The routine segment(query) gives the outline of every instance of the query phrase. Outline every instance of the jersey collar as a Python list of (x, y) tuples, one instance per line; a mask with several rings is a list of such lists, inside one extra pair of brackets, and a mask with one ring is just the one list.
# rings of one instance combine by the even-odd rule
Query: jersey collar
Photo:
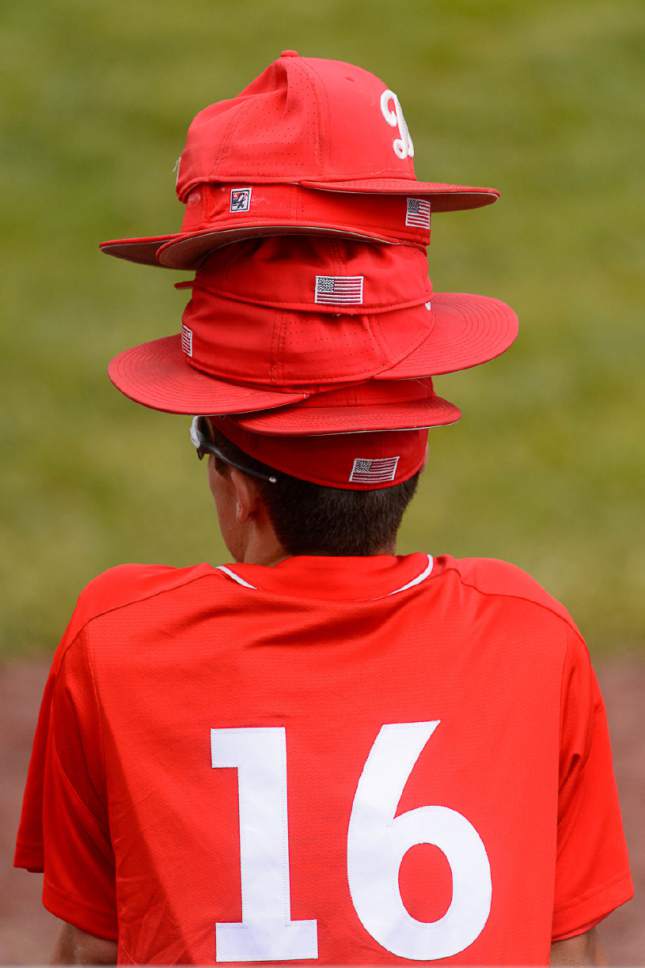
[(421, 584), (431, 576), (434, 564), (432, 556), (420, 552), (405, 556), (383, 555), (355, 557), (311, 556), (296, 556), (288, 558), (273, 567), (245, 564), (221, 565), (218, 569), (232, 581), (251, 591), (260, 591), (298, 598), (339, 601), (361, 601), (383, 598), (402, 593)]

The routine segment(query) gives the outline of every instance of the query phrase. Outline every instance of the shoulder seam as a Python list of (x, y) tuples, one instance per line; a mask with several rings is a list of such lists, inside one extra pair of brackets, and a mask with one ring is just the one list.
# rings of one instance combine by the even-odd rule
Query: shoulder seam
[(183, 586), (186, 586), (207, 577), (211, 577), (217, 573), (217, 569), (213, 568), (211, 572), (192, 577), (179, 582), (171, 587), (133, 598), (125, 602), (104, 609), (92, 615), (81, 625), (65, 650), (65, 655), (69, 648), (79, 637), (91, 622), (123, 608), (149, 600), (158, 597)]
[[(465, 580), (458, 568), (453, 565), (448, 565), (443, 572), (450, 570), (456, 573), (462, 585), (473, 590), (486, 597), (497, 597), (513, 599), (527, 603), (550, 613), (566, 625), (586, 647), (586, 643), (583, 636), (574, 624), (573, 620), (562, 615), (555, 609), (549, 605), (523, 595), (508, 592), (500, 591), (491, 592), (485, 591), (474, 584)], [(435, 577), (439, 578), (440, 574)]]

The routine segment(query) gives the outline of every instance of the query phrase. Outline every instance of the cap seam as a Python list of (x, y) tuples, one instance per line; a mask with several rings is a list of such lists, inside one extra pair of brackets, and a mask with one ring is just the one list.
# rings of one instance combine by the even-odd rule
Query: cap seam
[(248, 97), (237, 96), (241, 98), (238, 111), (233, 110), (233, 116), (228, 125), (224, 134), (221, 139), (218, 149), (210, 169), (210, 178), (217, 172), (218, 167), (222, 162), (225, 151), (228, 151), (230, 142), (234, 133), (239, 126), (243, 116), (248, 113), (249, 107), (253, 107), (252, 100)]
[(432, 293), (428, 292), (403, 302), (368, 305), (346, 305), (330, 307), (312, 302), (311, 303), (271, 301), (234, 294), (221, 290), (208, 290), (202, 290), (215, 296), (237, 303), (262, 307), (268, 309), (274, 308), (283, 311), (288, 311), (325, 317), (343, 315), (351, 316), (376, 315), (384, 315), (388, 313), (423, 305), (431, 299)]
[(283, 313), (276, 313), (272, 332), (270, 361), (269, 370), (269, 377), (270, 383), (281, 383), (283, 379), (282, 358), (282, 352), (284, 347), (285, 339), (286, 315)]
[(318, 126), (317, 124), (318, 170), (320, 171), (328, 169), (329, 160), (328, 147), (330, 138), (323, 138), (323, 146), (325, 149), (325, 157), (323, 160), (320, 139), (320, 134), (322, 127), (322, 108), (324, 108), (326, 126), (324, 130), (329, 131), (329, 123), (330, 113), (329, 102), (326, 89), (323, 81), (315, 67), (308, 61), (301, 60), (300, 62), (305, 70), (314, 76), (317, 87), (316, 92), (317, 96), (316, 107)]
[[(321, 155), (319, 134), (320, 130), (320, 106), (318, 92), (309, 74), (310, 66), (302, 59), (293, 59), (298, 68), (302, 68), (304, 78), (310, 89), (314, 94), (312, 99), (316, 116), (316, 123), (313, 129), (315, 137), (314, 140), (316, 159), (318, 170), (321, 170)], [(313, 119), (310, 115), (307, 121), (311, 131), (313, 123)]]

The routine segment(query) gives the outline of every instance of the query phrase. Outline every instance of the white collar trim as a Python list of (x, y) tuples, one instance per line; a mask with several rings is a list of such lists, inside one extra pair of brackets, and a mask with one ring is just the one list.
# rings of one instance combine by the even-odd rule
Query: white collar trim
[(432, 555), (427, 555), (427, 562), (426, 566), (422, 572), (402, 586), (388, 593), (388, 597), (407, 590), (423, 582), (431, 575), (434, 564), (434, 560)]
[(257, 590), (257, 587), (245, 580), (231, 569), (223, 565), (217, 567), (217, 569), (226, 574), (230, 578), (242, 586), (253, 590)]
[[(388, 597), (405, 591), (420, 584), (424, 581), (431, 575), (434, 564), (434, 560), (432, 555), (427, 555), (427, 561), (426, 566), (421, 573), (402, 586), (388, 593), (383, 597)], [(235, 582), (248, 589), (257, 590), (257, 587), (250, 583), (226, 566), (220, 565), (215, 569), (224, 573)]]

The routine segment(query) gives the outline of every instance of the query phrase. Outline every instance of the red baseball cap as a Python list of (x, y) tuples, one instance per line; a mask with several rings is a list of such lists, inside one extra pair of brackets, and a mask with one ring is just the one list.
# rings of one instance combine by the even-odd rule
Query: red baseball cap
[[(426, 376), (474, 366), (500, 354), (515, 340), (518, 319), (510, 308), (496, 299), (462, 294), (432, 294), (423, 252), (409, 246), (383, 247), (345, 240), (295, 239), (282, 237), (239, 243), (212, 257), (197, 274), (192, 284), (192, 297), (184, 313), (181, 334), (146, 343), (119, 354), (109, 365), (110, 379), (128, 396), (149, 407), (179, 413), (228, 413), (258, 410), (295, 402), (314, 392), (375, 377), (393, 380)], [(262, 398), (241, 407), (230, 385), (246, 388), (248, 400), (256, 389)], [(193, 405), (199, 387), (200, 407)], [(279, 396), (265, 403), (267, 393)]]
[[(178, 163), (177, 194), (187, 207), (181, 233), (113, 240), (100, 244), (103, 252), (133, 261), (179, 268), (194, 268), (205, 253), (220, 245), (260, 232), (329, 231), (387, 241), (423, 242), (423, 232), (429, 229), (429, 203), (435, 211), (473, 208), (492, 203), (500, 196), (496, 189), (416, 180), (413, 163), (414, 147), (398, 98), (378, 77), (360, 68), (340, 61), (300, 57), (295, 51), (286, 51), (235, 98), (214, 103), (197, 114), (189, 128), (186, 145)], [(337, 199), (337, 193), (372, 194), (370, 204), (347, 195)], [(383, 196), (410, 196), (392, 206)]]
[(359, 432), (378, 432), (386, 430), (404, 430), (444, 426), (457, 422), (461, 416), (460, 408), (435, 394), (431, 377), (414, 380), (384, 381), (375, 379), (351, 386), (315, 393), (300, 403), (274, 410), (236, 416), (235, 425), (254, 432), (273, 436), (314, 435), (335, 435)]
[(436, 211), (478, 207), (495, 201), (500, 194), (494, 189), (416, 180), (413, 163), (414, 147), (398, 97), (378, 77), (357, 66), (340, 61), (299, 56), (296, 51), (285, 51), (236, 97), (210, 105), (196, 115), (189, 129), (186, 145), (178, 163), (177, 194), (184, 201), (193, 188), (206, 182), (293, 183), (329, 191), (431, 196)]
[(310, 234), (335, 235), (394, 244), (403, 243), (425, 247), (430, 243), (431, 204), (428, 199), (397, 195), (390, 196), (328, 192), (284, 184), (271, 185), (209, 184), (205, 183), (189, 191), (181, 232), (162, 236), (113, 240), (101, 243), (100, 248), (104, 253), (139, 263), (178, 269), (196, 269), (208, 254), (220, 246), (251, 237)]
[(245, 430), (234, 418), (211, 418), (214, 426), (245, 453), (273, 469), (316, 484), (350, 490), (372, 490), (395, 486), (410, 478), (421, 469), (425, 462), (427, 450), (427, 430), (411, 430), (395, 432), (355, 433), (324, 437), (316, 436), (274, 437)]

